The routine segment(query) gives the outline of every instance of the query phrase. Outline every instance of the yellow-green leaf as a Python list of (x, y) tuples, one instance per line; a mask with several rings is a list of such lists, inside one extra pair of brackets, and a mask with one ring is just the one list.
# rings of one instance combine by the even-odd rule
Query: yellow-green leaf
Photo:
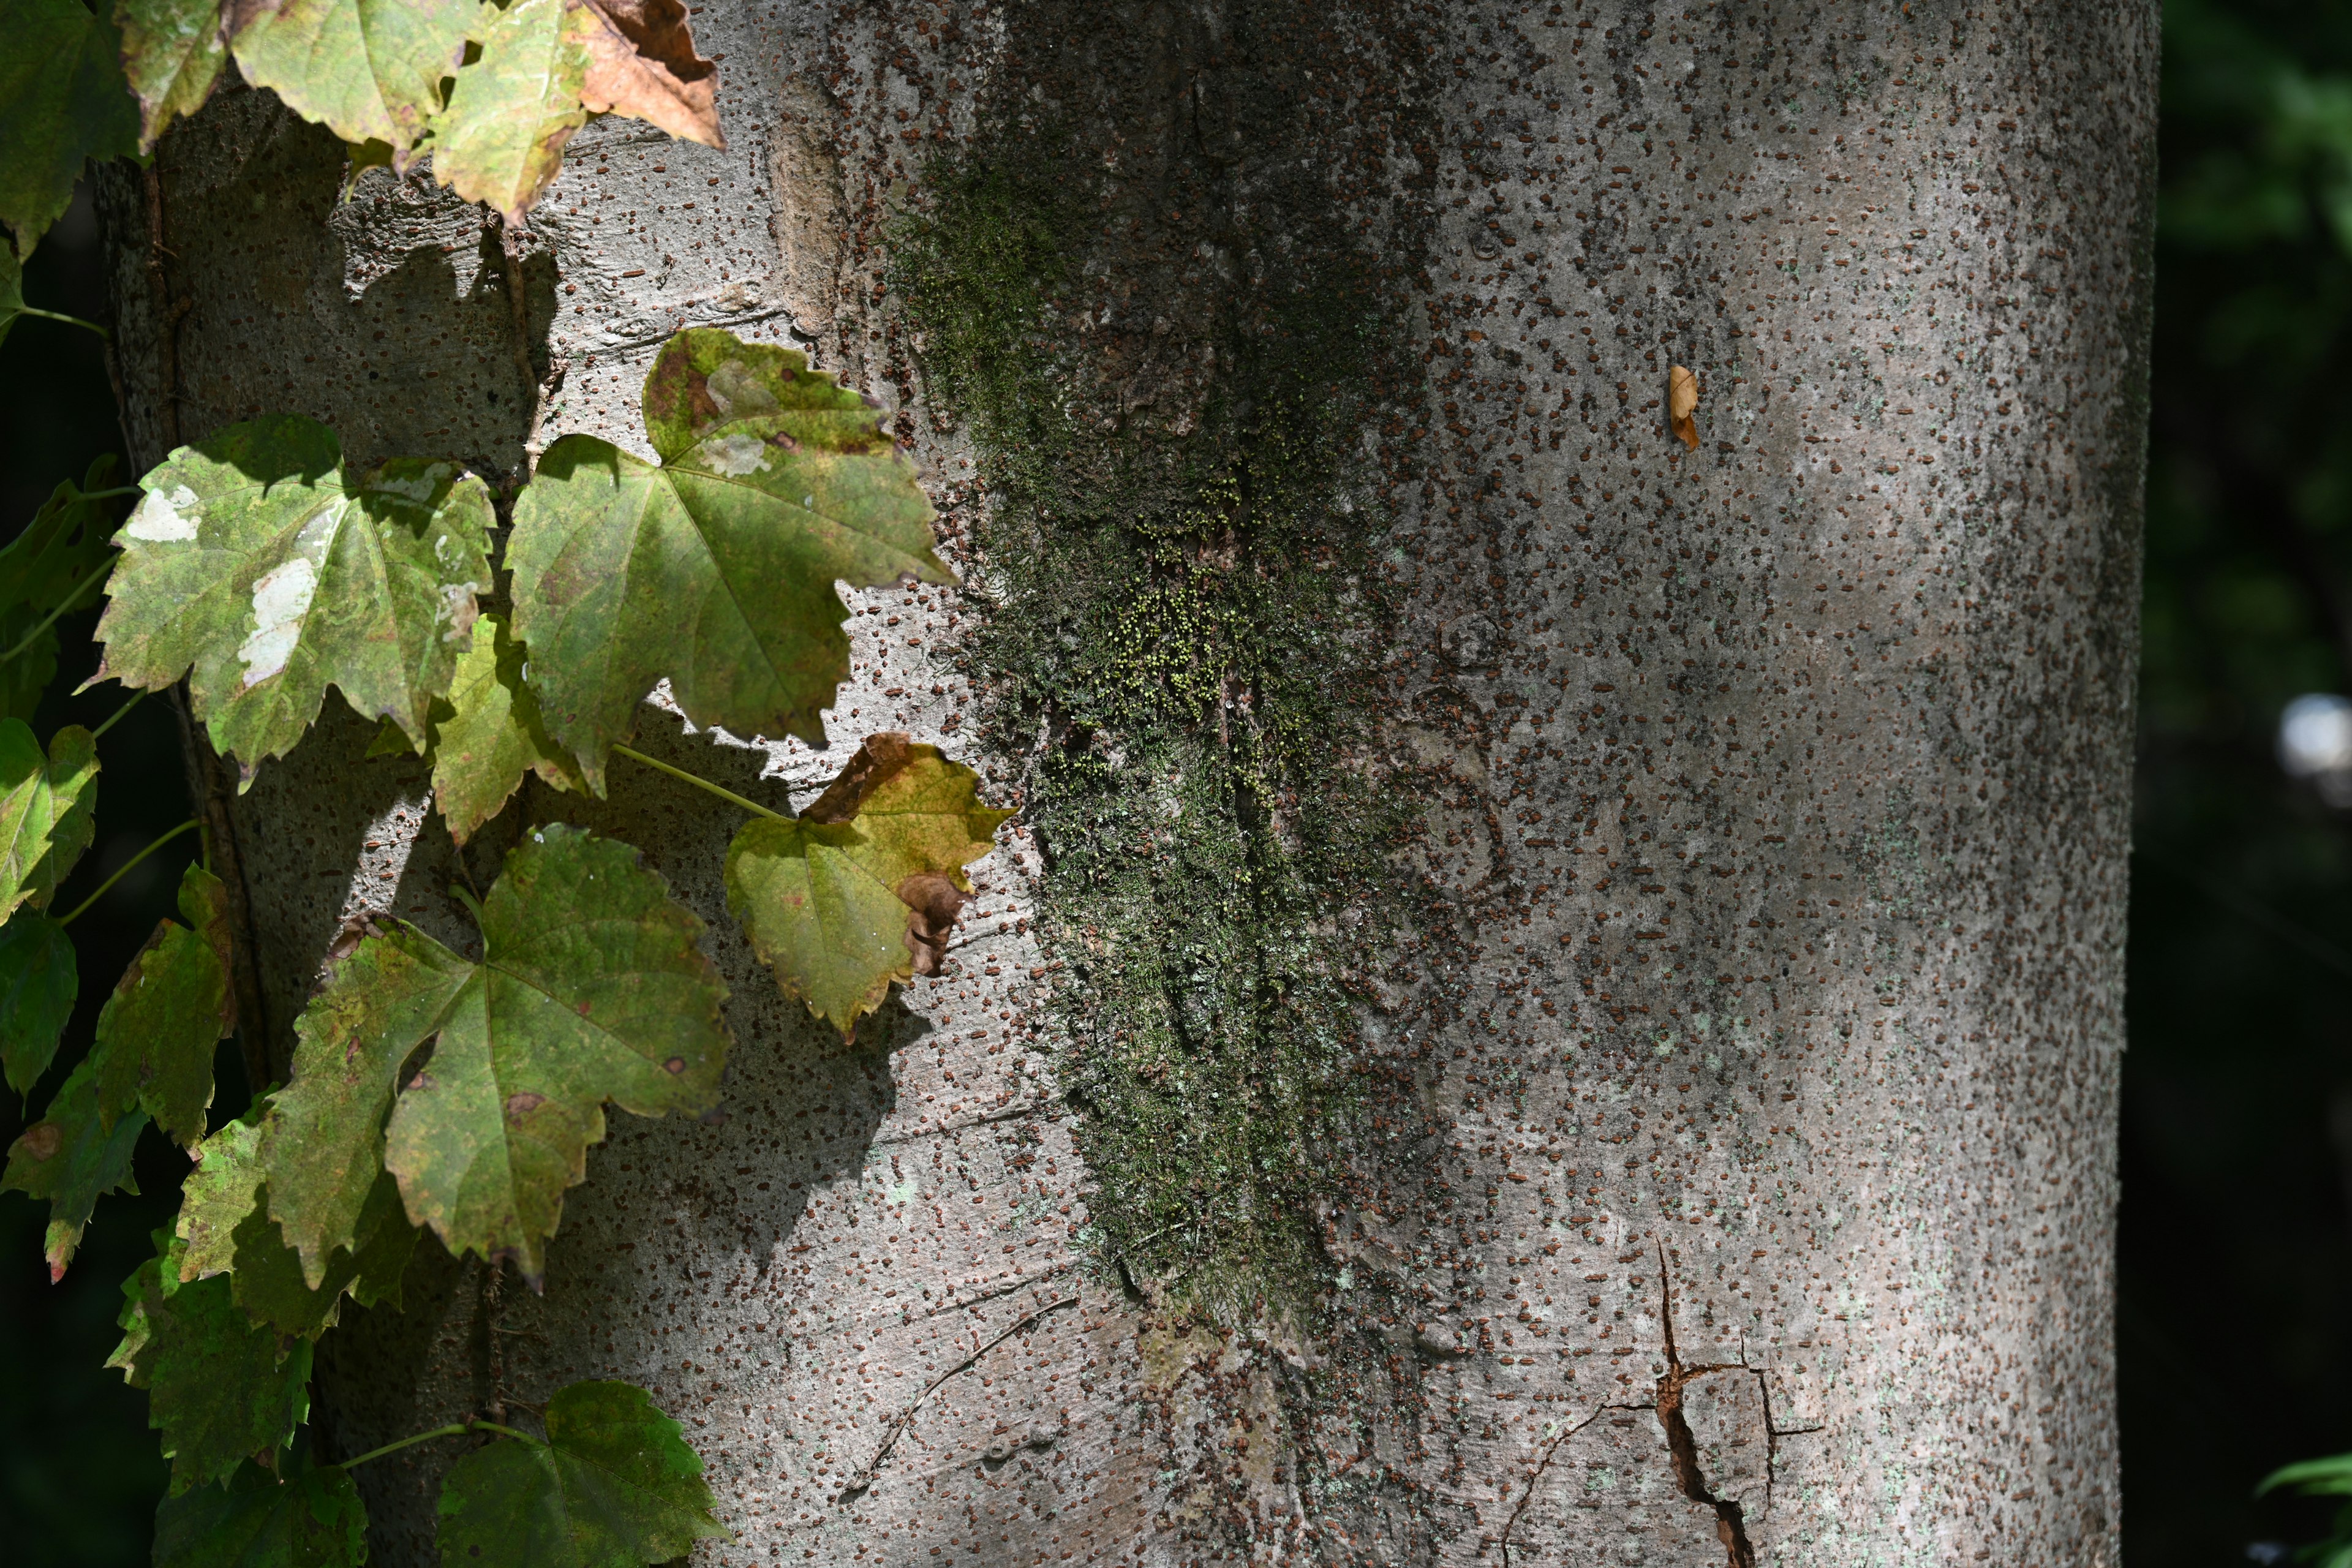
[(316, 717), (331, 683), (363, 715), (388, 718), (421, 743), (433, 700), (445, 694), (476, 612), (476, 596), (491, 583), (487, 553), (491, 512), (486, 487), (446, 463), (397, 458), (362, 478), (346, 472), (332, 432), (308, 418), (280, 416), (225, 427), (173, 454), (141, 481), (147, 493), (116, 540), (123, 548), (97, 636), (107, 646), (98, 679), (156, 689), (189, 674), (193, 706), (216, 749), (236, 755), (247, 783), (259, 762), (289, 751)]
[(258, 5), (247, 2), (233, 12), (238, 22), (231, 46), (244, 76), (255, 85), (272, 89), (298, 115), (326, 125), (347, 143), (383, 142), (395, 168), (404, 168), (441, 103), (441, 83), (457, 73), (481, 9), (475, 0), (266, 0)]
[(961, 868), (991, 851), (994, 829), (1012, 813), (980, 804), (977, 774), (900, 733), (870, 736), (834, 783), (798, 820), (753, 819), (735, 836), (725, 870), (730, 910), (740, 921), (754, 950), (774, 973), (782, 989), (850, 1037), (858, 1017), (878, 1006), (892, 983), (933, 972), (969, 884)]
[[(696, 944), (702, 926), (627, 847), (559, 825), (536, 830), (515, 850), (481, 906), (483, 960), (471, 963), (407, 926), (364, 939), (301, 1018), (292, 1080), (266, 1121), (263, 1150), (273, 1214), (303, 1259), (308, 1284), (319, 1285), (331, 1250), (351, 1245), (379, 1163), (396, 1176), (409, 1216), (436, 1229), (451, 1251), (512, 1259), (536, 1282), (568, 1188), (583, 1178), (586, 1146), (602, 1139), (606, 1101), (640, 1115), (705, 1111), (715, 1102), (728, 1041), (719, 1011), (726, 988)], [(433, 1052), (412, 1074), (402, 1064), (428, 1040)]]
[(0, 919), (11, 915), (20, 903), (37, 910), (47, 908), (58, 886), (92, 840), (98, 764), (93, 736), (81, 726), (65, 726), (53, 736), (46, 755), (29, 727), (17, 719), (0, 720)]
[(434, 751), (434, 798), (454, 839), (461, 844), (496, 815), (530, 773), (557, 788), (580, 789), (584, 784), (572, 758), (547, 734), (536, 698), (525, 681), (523, 649), (508, 636), (502, 619), (486, 615), (476, 621), (468, 650), (461, 657), (450, 691), (447, 717), (436, 717)]
[(140, 102), (140, 151), (150, 153), (173, 118), (194, 114), (209, 96), (226, 57), (221, 0), (117, 0), (114, 12), (122, 35), (122, 66), (130, 89)]
[[(949, 580), (932, 548), (931, 512), (908, 459), (879, 427), (879, 415), (818, 376), (804, 395), (820, 405), (782, 402), (776, 372), (805, 376), (799, 355), (751, 349), (725, 333), (704, 329), (673, 341), (647, 380), (648, 426), (671, 453), (657, 468), (594, 437), (570, 435), (550, 447), (517, 502), (508, 559), (513, 573), (514, 633), (527, 647), (545, 724), (600, 792), (610, 747), (630, 736), (643, 698), (664, 676), (689, 721), (740, 733), (824, 740), (820, 713), (848, 672), (845, 610), (832, 584)], [(751, 416), (709, 419), (722, 398), (733, 408), (777, 404)]]
[(485, 2), (476, 16), (480, 55), (457, 74), (448, 104), (434, 123), (435, 177), (466, 199), (486, 203), (518, 225), (560, 168), (563, 146), (587, 119), (580, 99), (590, 62), (566, 0), (512, 0), (502, 10)]
[(110, 1131), (101, 1125), (93, 1063), (85, 1058), (61, 1086), (39, 1121), (26, 1130), (9, 1148), (5, 1176), (0, 1176), (0, 1191), (15, 1191), (48, 1203), (50, 1214), (43, 1247), (53, 1280), (62, 1278), (99, 1197), (111, 1191), (139, 1192), (131, 1167), (133, 1148), (146, 1121), (142, 1113), (118, 1120)]

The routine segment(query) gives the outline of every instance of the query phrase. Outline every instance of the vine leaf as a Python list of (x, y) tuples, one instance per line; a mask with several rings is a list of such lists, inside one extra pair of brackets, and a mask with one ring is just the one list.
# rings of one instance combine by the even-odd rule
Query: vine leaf
[(121, 37), (107, 5), (94, 13), (79, 0), (19, 0), (10, 6), (5, 38), (0, 37), (0, 218), (15, 234), (18, 256), (29, 256), (39, 236), (65, 212), (87, 159), (106, 160), (133, 152), (139, 144), (139, 110), (126, 86), (120, 58)]
[(78, 995), (78, 970), (74, 947), (60, 922), (29, 910), (20, 910), (0, 927), (0, 1064), (4, 1064), (8, 1088), (26, 1096), (54, 1058), (59, 1039)]
[(25, 309), (22, 289), (21, 264), (13, 249), (0, 246), (0, 342), (5, 342), (6, 336)]
[(191, 864), (184, 871), (177, 903), (189, 926), (163, 920), (126, 971), (100, 1012), (90, 1060), (97, 1066), (101, 1125), (110, 1131), (118, 1118), (135, 1109), (143, 1110), (165, 1134), (187, 1148), (205, 1138), (205, 1114), (214, 1094), (214, 1047), (236, 1027), (235, 1005), (229, 973), (229, 915), (226, 885), (197, 864)]
[(92, 840), (98, 764), (92, 734), (81, 726), (65, 726), (53, 736), (46, 755), (28, 725), (12, 718), (0, 721), (0, 917), (11, 914), (22, 903), (37, 910), (47, 908), (57, 887)]
[(96, 603), (90, 587), (111, 566), (110, 529), (102, 502), (87, 500), (84, 491), (101, 491), (111, 485), (114, 458), (107, 455), (93, 461), (79, 489), (69, 481), (58, 484), (22, 532), (0, 552), (0, 655), (24, 645), (15, 658), (0, 662), (0, 716), (31, 720), (35, 707), (55, 672), (58, 643), (54, 626), (44, 625), (54, 612), (69, 605)]
[(486, 202), (517, 225), (559, 171), (564, 146), (593, 111), (645, 119), (674, 135), (723, 148), (715, 110), (715, 65), (696, 56), (678, 0), (512, 0), (500, 11), (483, 6), (476, 34), (481, 54), (456, 75), (447, 106), (435, 121), (435, 175), (466, 199)]
[[(518, 500), (507, 559), (513, 571), (514, 633), (531, 653), (532, 680), (550, 732), (577, 757), (588, 784), (601, 794), (610, 747), (632, 734), (640, 700), (664, 676), (689, 721), (750, 734), (793, 734), (823, 744), (822, 710), (848, 672), (844, 608), (831, 584), (877, 585), (906, 579), (950, 580), (932, 550), (931, 511), (909, 460), (880, 428), (880, 415), (787, 351), (757, 350), (716, 329), (699, 329), (671, 340), (647, 379), (646, 416), (665, 460), (657, 468), (590, 436), (566, 436), (550, 447)], [(725, 408), (760, 410), (740, 417), (712, 417)]]
[(641, 1388), (614, 1381), (573, 1384), (554, 1394), (546, 1410), (546, 1441), (508, 1436), (461, 1458), (448, 1471), (438, 1506), (437, 1546), (445, 1561), (499, 1568), (632, 1568), (685, 1558), (698, 1539), (732, 1539), (716, 1518), (701, 1460), (683, 1439), (681, 1425), (665, 1415)]
[(774, 971), (781, 988), (850, 1037), (858, 1017), (880, 1005), (892, 982), (937, 972), (946, 936), (971, 886), (961, 868), (991, 852), (994, 829), (1013, 813), (981, 804), (976, 773), (898, 732), (870, 735), (835, 780), (798, 819), (754, 818), (730, 842), (725, 873), (730, 911), (740, 921), (756, 953)]
[(287, 1246), (267, 1206), (267, 1173), (260, 1158), (261, 1118), (268, 1103), (266, 1097), (246, 1114), (206, 1138), (196, 1152), (197, 1166), (184, 1178), (175, 1234), (184, 1245), (179, 1276), (184, 1284), (226, 1273), (236, 1299), (250, 1317), (285, 1335), (313, 1339), (337, 1322), (345, 1293), (363, 1306), (398, 1300), (403, 1277), (414, 1250), (417, 1231), (407, 1223), (393, 1178), (380, 1174), (355, 1223), (355, 1247), (332, 1254), (323, 1279), (315, 1289), (306, 1281), (299, 1255)]
[(0, 1191), (16, 1191), (48, 1203), (51, 1213), (43, 1247), (53, 1282), (63, 1278), (99, 1196), (118, 1190), (136, 1194), (139, 1190), (131, 1173), (131, 1153), (146, 1119), (138, 1113), (117, 1120), (110, 1131), (101, 1125), (94, 1064), (85, 1058), (58, 1089), (40, 1121), (26, 1130), (9, 1148), (5, 1175), (0, 1175)]
[(172, 119), (194, 114), (208, 98), (226, 57), (221, 0), (118, 0), (114, 12), (122, 35), (121, 61), (130, 89), (138, 100), (140, 113), (139, 151), (150, 154)]
[(97, 637), (107, 646), (97, 679), (156, 689), (189, 672), (192, 705), (218, 751), (236, 755), (247, 784), (259, 762), (289, 750), (319, 713), (328, 684), (339, 686), (355, 710), (391, 719), (421, 746), (432, 700), (445, 693), (476, 614), (476, 597), (491, 581), (487, 553), (492, 514), (486, 487), (446, 463), (395, 458), (362, 479), (346, 472), (332, 432), (306, 417), (279, 416), (223, 427), (194, 446), (178, 448), (141, 481), (147, 493), (116, 538), (123, 549)]
[(223, 1487), (200, 1487), (165, 1499), (156, 1510), (153, 1568), (360, 1568), (367, 1562), (366, 1510), (350, 1474), (340, 1466), (313, 1466), (297, 1446), (278, 1462), (283, 1479), (247, 1459)]
[(434, 798), (455, 841), (461, 845), (500, 810), (528, 775), (534, 773), (555, 788), (580, 789), (584, 784), (571, 756), (547, 734), (535, 696), (526, 682), (523, 653), (499, 617), (485, 615), (476, 621), (467, 650), (459, 658), (444, 718), (436, 708), (433, 773)]
[[(586, 1147), (604, 1136), (604, 1102), (643, 1115), (703, 1111), (715, 1103), (728, 1041), (719, 1010), (727, 990), (696, 944), (702, 928), (627, 846), (559, 825), (536, 830), (513, 851), (479, 910), (484, 958), (471, 963), (405, 925), (364, 939), (299, 1020), (293, 1078), (265, 1122), (263, 1152), (273, 1215), (302, 1258), (307, 1283), (320, 1285), (331, 1249), (352, 1246), (379, 1162), (395, 1175), (409, 1217), (434, 1228), (452, 1251), (515, 1259), (534, 1287), (543, 1275), (543, 1244), (558, 1226), (563, 1191), (584, 1178)], [(428, 1039), (435, 1047), (425, 1065), (401, 1085), (402, 1064)]]
[(157, 1251), (121, 1287), (127, 1302), (118, 1321), (126, 1333), (106, 1364), (122, 1371), (129, 1384), (149, 1392), (149, 1424), (163, 1433), (163, 1452), (173, 1460), (172, 1489), (174, 1493), (229, 1477), (253, 1454), (285, 1447), (306, 1415), (312, 1348), (306, 1340), (289, 1342), (251, 1320), (236, 1303), (228, 1279), (216, 1277), (185, 1283), (180, 1277), (184, 1244), (169, 1231), (157, 1231)]
[(442, 80), (457, 73), (482, 8), (475, 0), (242, 0), (232, 46), (239, 68), (254, 86), (271, 88), (296, 114), (325, 125), (347, 143), (382, 142), (388, 147), (391, 166), (404, 173), (440, 102)]

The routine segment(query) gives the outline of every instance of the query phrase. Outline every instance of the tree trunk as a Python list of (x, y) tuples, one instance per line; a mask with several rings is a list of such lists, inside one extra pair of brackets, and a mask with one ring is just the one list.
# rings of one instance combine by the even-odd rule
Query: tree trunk
[[(589, 127), (526, 235), (380, 170), (339, 205), (340, 150), (256, 92), (226, 95), (108, 192), (134, 458), (265, 410), (324, 418), (354, 457), (452, 456), (509, 481), (543, 438), (586, 428), (642, 450), (637, 385), (657, 343), (686, 323), (799, 344), (887, 403), (923, 466), (963, 588), (853, 594), (855, 660), (828, 751), (696, 734), (649, 707), (640, 743), (747, 790), (811, 790), (863, 732), (902, 728), (977, 761), (1021, 804), (940, 978), (914, 984), (845, 1047), (781, 997), (723, 910), (728, 808), (622, 763), (607, 802), (537, 792), (509, 817), (579, 821), (632, 842), (709, 922), (736, 1038), (725, 1110), (698, 1126), (617, 1118), (568, 1208), (542, 1297), (426, 1247), (403, 1311), (363, 1314), (321, 1349), (321, 1444), (341, 1454), (595, 1375), (639, 1380), (688, 1426), (736, 1537), (710, 1563), (2115, 1563), (2117, 1517), (2110, 1259), (2154, 154), (2156, 5), (1297, 0), (781, 0), (701, 7), (696, 35), (722, 62), (723, 154), (611, 120)], [(273, 1059), (339, 925), (385, 909), (461, 942), (455, 860), (415, 763), (362, 759), (372, 727), (341, 711), (232, 806)], [(362, 1470), (380, 1563), (427, 1563), (444, 1442)], [(1670, 366), (1696, 374), (1696, 447), (1668, 427)]]

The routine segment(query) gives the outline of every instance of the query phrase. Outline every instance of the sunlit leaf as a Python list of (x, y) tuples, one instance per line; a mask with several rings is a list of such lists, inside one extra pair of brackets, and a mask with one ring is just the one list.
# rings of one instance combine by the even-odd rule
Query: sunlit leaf
[(535, 695), (525, 682), (523, 649), (508, 636), (502, 619), (486, 615), (476, 622), (469, 647), (460, 658), (448, 699), (449, 716), (436, 718), (434, 752), (434, 798), (454, 839), (461, 844), (501, 809), (528, 774), (534, 773), (555, 787), (577, 789), (583, 785), (573, 760), (547, 734)]
[(348, 1472), (339, 1466), (313, 1466), (298, 1445), (279, 1459), (280, 1478), (247, 1459), (224, 1486), (195, 1488), (165, 1499), (156, 1512), (152, 1562), (155, 1568), (359, 1568), (367, 1562), (367, 1519), (363, 1503)]
[(236, 1299), (251, 1317), (284, 1334), (315, 1338), (338, 1320), (344, 1293), (364, 1306), (396, 1300), (418, 1233), (406, 1220), (393, 1178), (381, 1174), (355, 1222), (355, 1249), (335, 1251), (317, 1289), (306, 1282), (299, 1256), (288, 1246), (267, 1207), (267, 1173), (260, 1158), (260, 1121), (269, 1101), (265, 1097), (247, 1114), (206, 1138), (197, 1152), (198, 1163), (184, 1180), (175, 1234), (185, 1244), (179, 1268), (184, 1282), (226, 1274)]
[(388, 146), (395, 167), (403, 168), (441, 101), (441, 82), (457, 71), (468, 37), (483, 9), (475, 0), (275, 0), (275, 4), (240, 5), (232, 47), (241, 71), (253, 85), (273, 89), (290, 109), (306, 119), (323, 123), (347, 143), (382, 142)]
[(421, 744), (432, 700), (445, 694), (490, 574), (486, 553), (492, 514), (483, 483), (446, 463), (396, 458), (361, 479), (344, 470), (333, 433), (308, 418), (281, 416), (226, 426), (173, 454), (141, 481), (147, 493), (117, 538), (124, 549), (97, 635), (107, 647), (98, 677), (152, 689), (189, 674), (194, 710), (219, 751), (236, 754), (248, 782), (255, 765), (290, 749), (319, 713), (328, 684), (335, 684), (362, 715), (388, 717)]
[(22, 903), (37, 910), (47, 908), (56, 888), (91, 842), (98, 769), (94, 741), (89, 731), (76, 725), (59, 729), (45, 755), (29, 727), (14, 718), (0, 721), (0, 918), (10, 914)]
[(115, 15), (122, 33), (122, 68), (141, 110), (140, 151), (151, 152), (173, 118), (194, 114), (209, 96), (227, 54), (223, 37), (221, 0), (115, 0)]
[[(726, 988), (695, 944), (702, 928), (627, 846), (554, 825), (533, 832), (514, 852), (481, 906), (484, 959), (472, 963), (405, 925), (363, 940), (301, 1018), (293, 1077), (264, 1126), (271, 1207), (316, 1285), (332, 1247), (351, 1246), (379, 1161), (397, 1177), (409, 1215), (435, 1229), (452, 1251), (515, 1258), (535, 1282), (567, 1188), (583, 1179), (586, 1146), (603, 1138), (605, 1101), (641, 1115), (704, 1111), (715, 1101), (728, 1039), (718, 1011)], [(429, 1039), (433, 1053), (403, 1086), (401, 1064)]]
[(38, 1121), (25, 1131), (9, 1148), (0, 1191), (15, 1191), (48, 1203), (50, 1213), (43, 1249), (53, 1280), (62, 1278), (99, 1197), (113, 1191), (139, 1192), (131, 1174), (131, 1154), (146, 1117), (139, 1112), (115, 1121), (110, 1130), (101, 1125), (94, 1066), (87, 1058), (66, 1079)]
[(115, 1118), (135, 1109), (143, 1110), (165, 1134), (186, 1147), (202, 1140), (214, 1089), (213, 1065), (216, 1044), (235, 1027), (235, 1004), (230, 982), (229, 917), (226, 886), (199, 865), (191, 864), (184, 873), (178, 905), (189, 926), (164, 920), (128, 968), (100, 1014), (91, 1059), (97, 1068), (102, 1123), (110, 1128)]
[(485, 3), (477, 15), (480, 56), (457, 74), (447, 107), (434, 125), (435, 176), (466, 200), (484, 202), (518, 224), (561, 167), (562, 148), (587, 118), (580, 100), (589, 64), (565, 0), (512, 0), (502, 11)]
[(182, 1243), (167, 1230), (154, 1235), (158, 1251), (122, 1287), (126, 1303), (119, 1321), (126, 1333), (106, 1365), (122, 1370), (128, 1383), (149, 1393), (149, 1424), (163, 1434), (163, 1452), (173, 1460), (173, 1492), (230, 1477), (249, 1456), (286, 1446), (307, 1413), (311, 1347), (306, 1340), (289, 1340), (253, 1321), (235, 1301), (227, 1278), (181, 1280)]
[(716, 113), (716, 64), (696, 53), (681, 0), (576, 0), (574, 28), (588, 60), (581, 97), (588, 110), (644, 120), (673, 136), (723, 149), (726, 145)]
[[(601, 790), (609, 747), (631, 734), (642, 699), (664, 676), (689, 721), (741, 733), (823, 739), (820, 713), (848, 672), (845, 610), (832, 584), (949, 580), (932, 550), (931, 513), (909, 461), (879, 427), (879, 414), (801, 368), (800, 355), (750, 349), (725, 333), (705, 329), (673, 341), (648, 378), (647, 423), (672, 455), (657, 468), (594, 437), (570, 435), (550, 447), (517, 502), (508, 560), (513, 570), (514, 632), (527, 647), (547, 730), (577, 757), (591, 785)], [(775, 403), (775, 409), (712, 423), (701, 409), (736, 408)], [(785, 403), (785, 391), (820, 404)], [(818, 386), (795, 391), (803, 375)]]
[(0, 35), (0, 220), (15, 232), (18, 255), (29, 255), (38, 237), (66, 211), (87, 159), (108, 160), (137, 150), (140, 124), (138, 104), (128, 91), (120, 59), (121, 40), (109, 5), (94, 13), (79, 0), (14, 0)]
[(79, 993), (75, 949), (63, 926), (51, 918), (22, 908), (0, 928), (0, 1064), (4, 1064), (8, 1088), (26, 1095), (50, 1065)]
[(961, 868), (991, 852), (994, 829), (1012, 813), (980, 804), (976, 773), (901, 734), (870, 736), (832, 785), (796, 820), (755, 818), (735, 835), (725, 868), (730, 909), (782, 989), (848, 1036), (859, 1016), (879, 1005), (893, 982), (937, 971), (939, 956), (969, 885)]
[(682, 1426), (661, 1412), (644, 1391), (625, 1383), (575, 1383), (554, 1395), (546, 1409), (546, 1442), (508, 1436), (460, 1458), (447, 1473), (438, 1508), (437, 1544), (444, 1562), (498, 1568), (634, 1568), (686, 1558), (698, 1540), (731, 1538), (715, 1516), (700, 1458), (684, 1440)]

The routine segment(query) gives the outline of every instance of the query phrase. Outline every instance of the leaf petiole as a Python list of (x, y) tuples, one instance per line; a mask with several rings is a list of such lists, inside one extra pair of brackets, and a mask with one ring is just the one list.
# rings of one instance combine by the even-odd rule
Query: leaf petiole
[(128, 872), (167, 843), (199, 826), (198, 820), (193, 817), (159, 837), (120, 867), (68, 913), (58, 919), (58, 925), (68, 926)]
[(89, 576), (15, 645), (0, 657), (0, 664), (12, 660), (26, 650), (42, 633), (47, 630), (65, 613), (75, 606), (91, 584), (103, 581), (107, 574), (103, 572), (93, 572)]
[(615, 743), (612, 748), (614, 752), (719, 797), (740, 808), (770, 819), (781, 821), (793, 820), (789, 816), (761, 805), (698, 775), (645, 754), (626, 746)]
[(15, 308), (14, 314), (45, 319), (79, 326), (94, 332), (103, 340), (110, 341), (110, 332), (101, 325), (79, 317), (20, 304)]
[(446, 1436), (465, 1435), (478, 1431), (488, 1431), (533, 1443), (540, 1442), (529, 1435), (498, 1424), (480, 1420), (468, 1420), (445, 1426), (384, 1445), (355, 1458), (341, 1462), (341, 1468), (347, 1471), (358, 1466), (425, 1442)]
[(102, 737), (105, 733), (139, 704), (149, 692), (143, 689), (138, 690), (92, 731), (92, 740)]

